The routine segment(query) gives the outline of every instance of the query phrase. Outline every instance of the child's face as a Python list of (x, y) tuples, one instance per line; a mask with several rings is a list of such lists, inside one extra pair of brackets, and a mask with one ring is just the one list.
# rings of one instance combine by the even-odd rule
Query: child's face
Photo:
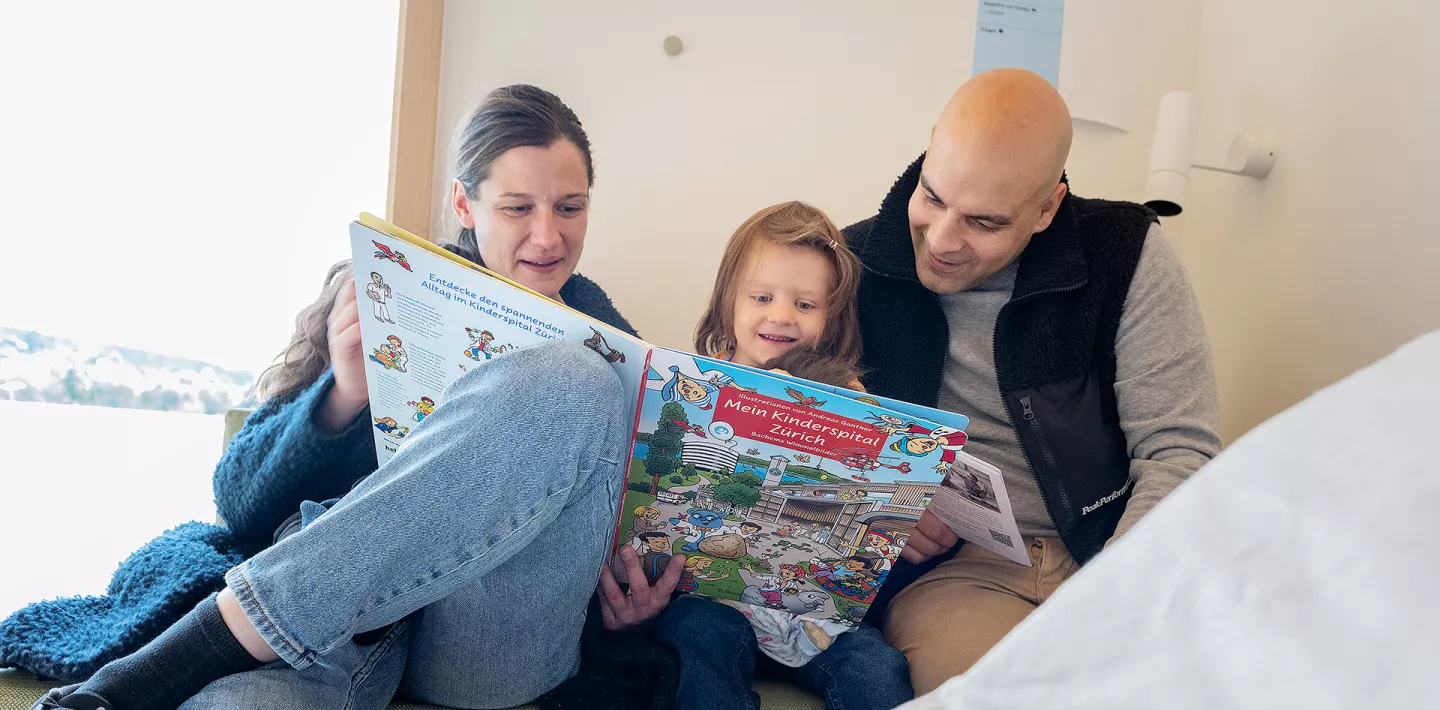
[(735, 301), (732, 305), (736, 347), (732, 357), (736, 363), (751, 366), (759, 366), (787, 352), (801, 343), (817, 341), (823, 333), (830, 293), (833, 288), (832, 270), (826, 258), (811, 250), (762, 244), (755, 247), (738, 274), (740, 281), (735, 290)]

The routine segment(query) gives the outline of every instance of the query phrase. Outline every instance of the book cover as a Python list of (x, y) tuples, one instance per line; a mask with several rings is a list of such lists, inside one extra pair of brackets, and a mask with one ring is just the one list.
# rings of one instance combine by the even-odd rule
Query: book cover
[[(688, 556), (680, 590), (785, 610), (813, 618), (855, 623), (864, 615), (920, 517), (940, 489), (945, 473), (965, 439), (962, 431), (837, 394), (831, 389), (710, 358), (657, 348), (651, 353), (621, 520), (620, 544), (634, 545), (648, 577), (657, 577), (672, 554)], [(963, 427), (967, 419), (951, 413), (951, 420)]]

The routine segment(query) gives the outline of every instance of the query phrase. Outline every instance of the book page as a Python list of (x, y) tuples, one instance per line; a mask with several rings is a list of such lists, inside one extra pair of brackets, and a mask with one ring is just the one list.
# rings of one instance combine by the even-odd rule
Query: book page
[(633, 421), (648, 349), (643, 342), (542, 296), (517, 287), (448, 254), (435, 254), (433, 245), (420, 245), (355, 221), (350, 228), (372, 421), (379, 460), (383, 465), (423, 421), (428, 414), (443, 403), (445, 389), (458, 377), (492, 360), (527, 347), (556, 340), (566, 340), (584, 344), (613, 366), (625, 389), (629, 421)]
[(680, 590), (788, 611), (798, 615), (853, 624), (864, 615), (920, 517), (940, 489), (943, 473), (963, 445), (963, 432), (841, 396), (801, 381), (658, 347), (651, 353), (618, 542), (635, 546), (647, 576), (657, 577), (673, 554), (688, 556)]
[(1001, 472), (998, 468), (963, 451), (958, 453), (954, 463), (929, 509), (963, 539), (992, 551), (1025, 566), (1032, 566), (1013, 515)]

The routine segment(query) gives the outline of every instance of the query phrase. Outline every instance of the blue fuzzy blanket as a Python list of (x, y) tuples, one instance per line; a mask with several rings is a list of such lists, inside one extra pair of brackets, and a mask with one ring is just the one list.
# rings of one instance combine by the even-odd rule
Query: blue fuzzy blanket
[(220, 527), (191, 521), (166, 532), (122, 562), (103, 596), (63, 598), (29, 605), (0, 623), (0, 665), (22, 667), (44, 677), (57, 678), (66, 683), (81, 681), (109, 661), (127, 654), (148, 642), (204, 598), (223, 586), (225, 572), (245, 559), (245, 551), (237, 547), (233, 534)]

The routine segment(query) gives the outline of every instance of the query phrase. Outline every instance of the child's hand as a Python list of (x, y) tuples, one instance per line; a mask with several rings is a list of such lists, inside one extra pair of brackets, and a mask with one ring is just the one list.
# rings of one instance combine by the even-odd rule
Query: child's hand
[(635, 550), (627, 546), (621, 549), (618, 554), (626, 570), (629, 583), (628, 593), (621, 590), (609, 566), (602, 566), (597, 594), (601, 608), (603, 626), (606, 630), (615, 631), (626, 629), (644, 623), (658, 616), (668, 605), (670, 596), (678, 582), (685, 565), (685, 556), (676, 554), (670, 558), (663, 573), (653, 585), (648, 583)]

